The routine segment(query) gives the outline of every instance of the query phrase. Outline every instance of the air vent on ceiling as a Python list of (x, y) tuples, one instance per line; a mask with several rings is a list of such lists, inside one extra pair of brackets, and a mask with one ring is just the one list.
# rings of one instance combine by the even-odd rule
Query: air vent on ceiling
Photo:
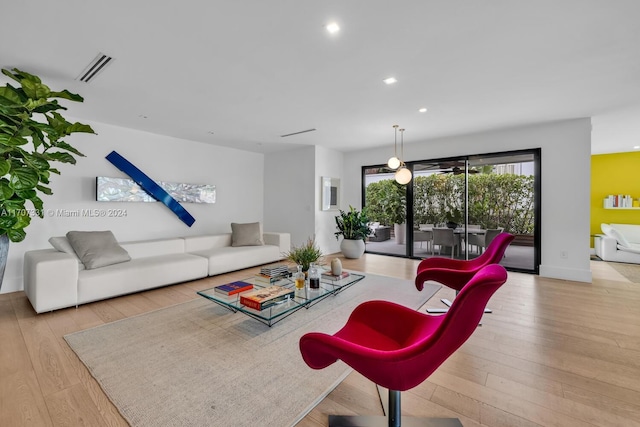
[(77, 80), (88, 83), (98, 75), (108, 64), (112, 62), (113, 58), (104, 54), (99, 53), (96, 57), (83, 71), (76, 79)]
[(287, 137), (300, 134), (309, 132), (316, 131), (316, 129), (314, 128), (310, 129), (309, 129), (301, 131), (288, 134), (282, 135), (280, 136), (283, 137)]

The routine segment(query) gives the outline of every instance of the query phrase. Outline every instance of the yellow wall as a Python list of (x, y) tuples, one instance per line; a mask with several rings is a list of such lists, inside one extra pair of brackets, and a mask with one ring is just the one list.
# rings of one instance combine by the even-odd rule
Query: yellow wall
[(640, 209), (634, 210), (603, 209), (603, 199), (610, 194), (630, 194), (636, 201), (640, 196), (640, 152), (627, 152), (610, 154), (593, 155), (591, 161), (591, 235), (601, 233), (600, 223), (613, 223), (640, 224)]

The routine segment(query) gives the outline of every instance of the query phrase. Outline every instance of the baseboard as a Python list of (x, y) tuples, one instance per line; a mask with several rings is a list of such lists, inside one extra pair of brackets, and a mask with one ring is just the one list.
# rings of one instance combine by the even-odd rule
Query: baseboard
[(542, 277), (554, 278), (558, 279), (574, 281), (581, 282), (592, 283), (592, 274), (591, 270), (576, 269), (544, 265), (540, 265), (539, 274)]

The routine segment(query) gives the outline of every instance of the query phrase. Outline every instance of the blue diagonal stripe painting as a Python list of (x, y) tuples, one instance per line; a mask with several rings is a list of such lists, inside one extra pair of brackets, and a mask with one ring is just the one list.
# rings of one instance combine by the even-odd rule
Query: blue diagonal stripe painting
[(141, 188), (168, 207), (171, 211), (175, 213), (187, 226), (191, 227), (195, 221), (195, 218), (187, 212), (185, 208), (159, 185), (134, 165), (115, 151), (113, 151), (105, 158), (115, 166), (134, 180)]

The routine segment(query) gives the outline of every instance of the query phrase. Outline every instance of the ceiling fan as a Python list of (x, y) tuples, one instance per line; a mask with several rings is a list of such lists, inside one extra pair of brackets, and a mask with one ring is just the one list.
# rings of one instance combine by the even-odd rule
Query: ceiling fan
[[(464, 174), (466, 172), (458, 166), (454, 166), (451, 170), (440, 172), (445, 174), (448, 173), (452, 173), (456, 175)], [(469, 169), (468, 172), (470, 174), (476, 174), (481, 172), (475, 169)]]

